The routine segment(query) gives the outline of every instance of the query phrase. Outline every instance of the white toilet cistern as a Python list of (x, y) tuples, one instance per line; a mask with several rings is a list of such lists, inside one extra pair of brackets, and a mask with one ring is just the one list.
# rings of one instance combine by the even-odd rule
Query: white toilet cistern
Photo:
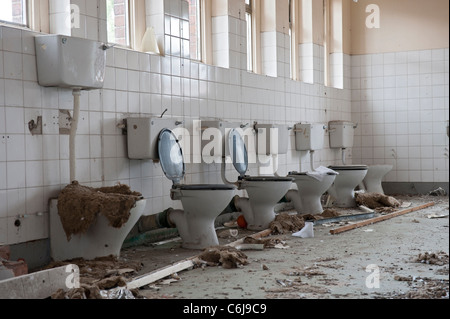
[(70, 182), (76, 181), (76, 137), (78, 128), (80, 109), (80, 98), (82, 90), (91, 90), (103, 88), (105, 76), (106, 62), (106, 50), (112, 47), (106, 44), (90, 40), (57, 34), (58, 35), (43, 35), (35, 36), (35, 43), (37, 62), (38, 81), (41, 86), (48, 87), (57, 87), (71, 89), (74, 99), (73, 114), (71, 117), (70, 137), (69, 141), (70, 157)]

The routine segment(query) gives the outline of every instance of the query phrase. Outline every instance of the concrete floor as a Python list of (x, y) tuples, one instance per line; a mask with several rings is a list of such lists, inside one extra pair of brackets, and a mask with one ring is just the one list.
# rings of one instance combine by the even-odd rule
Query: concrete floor
[[(315, 237), (308, 239), (295, 238), (289, 235), (279, 237), (285, 241), (286, 249), (267, 248), (262, 251), (245, 251), (249, 264), (236, 269), (223, 269), (221, 266), (191, 269), (177, 273), (178, 279), (169, 283), (161, 281), (145, 287), (140, 291), (143, 296), (153, 299), (343, 299), (432, 299), (449, 298), (448, 291), (449, 267), (448, 263), (449, 245), (449, 204), (448, 197), (416, 196), (398, 196), (399, 200), (412, 203), (413, 207), (434, 201), (435, 206), (375, 224), (356, 229), (337, 235), (331, 235), (330, 230), (339, 227), (339, 224), (314, 226)], [(191, 251), (180, 248), (180, 241), (175, 240), (161, 245), (149, 245), (125, 249), (120, 259), (142, 262), (144, 266), (138, 275), (142, 275), (199, 254), (199, 251)], [(441, 257), (447, 256), (443, 265), (415, 262), (418, 255), (426, 253), (441, 253)], [(221, 244), (225, 245), (237, 239), (221, 239)], [(240, 231), (240, 238), (253, 233), (246, 231)], [(448, 216), (443, 218), (428, 218), (432, 214)], [(358, 215), (362, 211), (354, 210)]]

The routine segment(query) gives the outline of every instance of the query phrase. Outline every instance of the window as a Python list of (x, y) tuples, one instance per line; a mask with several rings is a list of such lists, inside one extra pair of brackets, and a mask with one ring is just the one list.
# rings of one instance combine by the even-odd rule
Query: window
[(188, 0), (189, 4), (189, 37), (190, 45), (189, 43), (190, 58), (194, 60), (202, 60), (201, 51), (202, 53), (201, 36), (202, 32), (201, 27), (201, 0)]
[(4, 22), (21, 26), (28, 26), (27, 7), (27, 0), (0, 0), (0, 22)]
[(130, 47), (130, 13), (129, 15), (130, 10), (129, 1), (127, 0), (107, 0), (107, 24), (108, 42), (117, 44), (123, 46)]
[(293, 1), (289, 0), (289, 40), (290, 46), (289, 48), (290, 56), (289, 60), (291, 65), (290, 70), (290, 78), (295, 80), (294, 76), (293, 67), (293, 47), (294, 49), (293, 41), (294, 37), (293, 30), (294, 19), (293, 6)]
[(247, 0), (245, 1), (246, 7), (246, 11), (247, 33), (247, 70), (249, 71), (253, 71), (253, 28), (252, 7), (252, 0)]

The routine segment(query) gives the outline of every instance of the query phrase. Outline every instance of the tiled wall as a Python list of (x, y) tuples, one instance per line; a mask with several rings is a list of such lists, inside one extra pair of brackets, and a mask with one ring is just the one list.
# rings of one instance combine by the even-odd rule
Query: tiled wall
[[(106, 80), (103, 89), (82, 93), (77, 153), (77, 169), (79, 182), (88, 186), (108, 186), (121, 182), (142, 193), (148, 200), (145, 214), (158, 213), (169, 207), (179, 208), (181, 203), (172, 201), (169, 196), (171, 182), (164, 175), (159, 164), (148, 161), (130, 161), (127, 157), (126, 139), (118, 125), (129, 116), (159, 116), (167, 109), (166, 117), (172, 116), (184, 120), (188, 129), (192, 129), (192, 120), (216, 118), (239, 123), (268, 123), (293, 125), (301, 121), (326, 123), (332, 120), (354, 120), (360, 124), (353, 153), (348, 153), (349, 161), (368, 163), (395, 162), (396, 168), (388, 177), (389, 181), (423, 181), (448, 179), (448, 139), (445, 134), (448, 116), (448, 50), (364, 56), (343, 56), (344, 89), (325, 87), (323, 75), (324, 66), (323, 47), (311, 45), (312, 65), (302, 64), (310, 74), (312, 84), (289, 80), (289, 71), (274, 77), (246, 72), (245, 44), (245, 23), (233, 17), (225, 17), (227, 48), (220, 47), (221, 39), (215, 37), (219, 20), (213, 20), (214, 67), (177, 56), (158, 56), (117, 48), (107, 50)], [(33, 32), (0, 26), (0, 243), (15, 244), (48, 237), (48, 199), (58, 196), (60, 190), (69, 183), (69, 137), (59, 134), (59, 110), (73, 110), (73, 99), (71, 90), (39, 87), (37, 80)], [(222, 183), (219, 165), (194, 164), (187, 167), (186, 183)], [(280, 175), (296, 170), (309, 170), (309, 155), (305, 152), (296, 152), (293, 132), (288, 154), (279, 156)], [(328, 149), (328, 140), (325, 149), (316, 153), (315, 166), (337, 164), (342, 159), (339, 151)], [(28, 130), (28, 121), (43, 117), (43, 134), (32, 136)], [(103, 39), (104, 11), (99, 0), (97, 10), (99, 25), (98, 41)], [(95, 19), (87, 8), (89, 1), (79, 1), (82, 16)], [(77, 36), (94, 38), (89, 29), (77, 31)], [(228, 167), (228, 178), (233, 179), (238, 174)], [(258, 167), (252, 164), (250, 174), (258, 175)], [(285, 51), (290, 41), (284, 41)]]
[(449, 139), (447, 135), (447, 129), (449, 117), (449, 48), (430, 50), (353, 56), (351, 76), (352, 86), (352, 119), (359, 124), (353, 152), (353, 161), (357, 163), (372, 164), (394, 164), (394, 169), (385, 179), (390, 182), (449, 182)]
[[(293, 125), (300, 121), (323, 122), (338, 119), (351, 119), (351, 90), (338, 90), (325, 87), (321, 84), (308, 84), (293, 81), (286, 77), (270, 77), (249, 73), (239, 57), (245, 54), (239, 51), (230, 53), (230, 68), (212, 66), (173, 56), (158, 56), (117, 48), (107, 50), (106, 80), (103, 89), (81, 93), (81, 120), (79, 125), (77, 143), (77, 169), (79, 181), (84, 185), (97, 187), (121, 182), (142, 193), (148, 200), (145, 214), (158, 213), (169, 207), (182, 207), (169, 198), (171, 182), (164, 176), (159, 164), (148, 161), (130, 161), (127, 157), (126, 138), (118, 126), (127, 116), (160, 116), (166, 108), (166, 117), (172, 116), (184, 120), (188, 129), (192, 128), (192, 120), (216, 118), (241, 123), (269, 123)], [(58, 196), (60, 190), (69, 183), (69, 137), (59, 134), (59, 110), (73, 110), (72, 91), (65, 89), (40, 87), (37, 80), (33, 32), (7, 27), (0, 28), (0, 243), (13, 244), (48, 238), (48, 200)], [(186, 183), (222, 183), (219, 165), (196, 164), (187, 166)], [(289, 154), (280, 156), (280, 174), (309, 168), (309, 155), (294, 151), (294, 137), (292, 133)], [(326, 149), (316, 155), (316, 166), (333, 164), (340, 157), (336, 152)], [(43, 117), (43, 134), (32, 136), (28, 129), (28, 121)], [(237, 22), (229, 39), (234, 39), (238, 32), (246, 32)], [(233, 179), (238, 175), (231, 167), (227, 167), (228, 178)], [(252, 164), (250, 174), (259, 174), (257, 166)]]

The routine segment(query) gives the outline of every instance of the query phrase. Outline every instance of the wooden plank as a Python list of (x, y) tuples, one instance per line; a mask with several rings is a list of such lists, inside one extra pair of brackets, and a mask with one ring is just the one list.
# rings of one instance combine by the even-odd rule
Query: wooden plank
[(332, 230), (329, 232), (333, 235), (339, 234), (347, 231), (362, 227), (387, 220), (400, 216), (413, 212), (427, 208), (435, 205), (435, 203), (426, 203), (428, 204), (420, 205), (420, 206), (407, 209), (398, 212), (383, 216), (374, 218), (364, 221)]
[[(194, 267), (194, 260), (200, 256), (198, 255), (179, 262), (170, 266), (165, 267), (154, 271), (148, 274), (135, 278), (134, 280), (127, 284), (127, 289), (136, 289), (148, 285), (173, 274)], [(253, 235), (249, 236), (255, 239), (259, 239), (270, 235), (272, 231), (268, 229)], [(225, 246), (235, 247), (243, 243), (245, 239), (241, 239)]]
[(67, 283), (71, 283), (69, 276), (73, 275), (72, 269), (77, 269), (77, 266), (71, 265), (72, 267), (65, 266), (34, 273), (18, 277), (0, 281), (0, 299), (44, 299), (49, 298), (52, 294), (56, 293), (59, 289), (68, 290)]
[(194, 266), (193, 258), (187, 260), (155, 271), (143, 276), (139, 277), (135, 279), (131, 282), (127, 284), (127, 289), (136, 289), (150, 284), (154, 282), (169, 276), (173, 274), (190, 268)]

